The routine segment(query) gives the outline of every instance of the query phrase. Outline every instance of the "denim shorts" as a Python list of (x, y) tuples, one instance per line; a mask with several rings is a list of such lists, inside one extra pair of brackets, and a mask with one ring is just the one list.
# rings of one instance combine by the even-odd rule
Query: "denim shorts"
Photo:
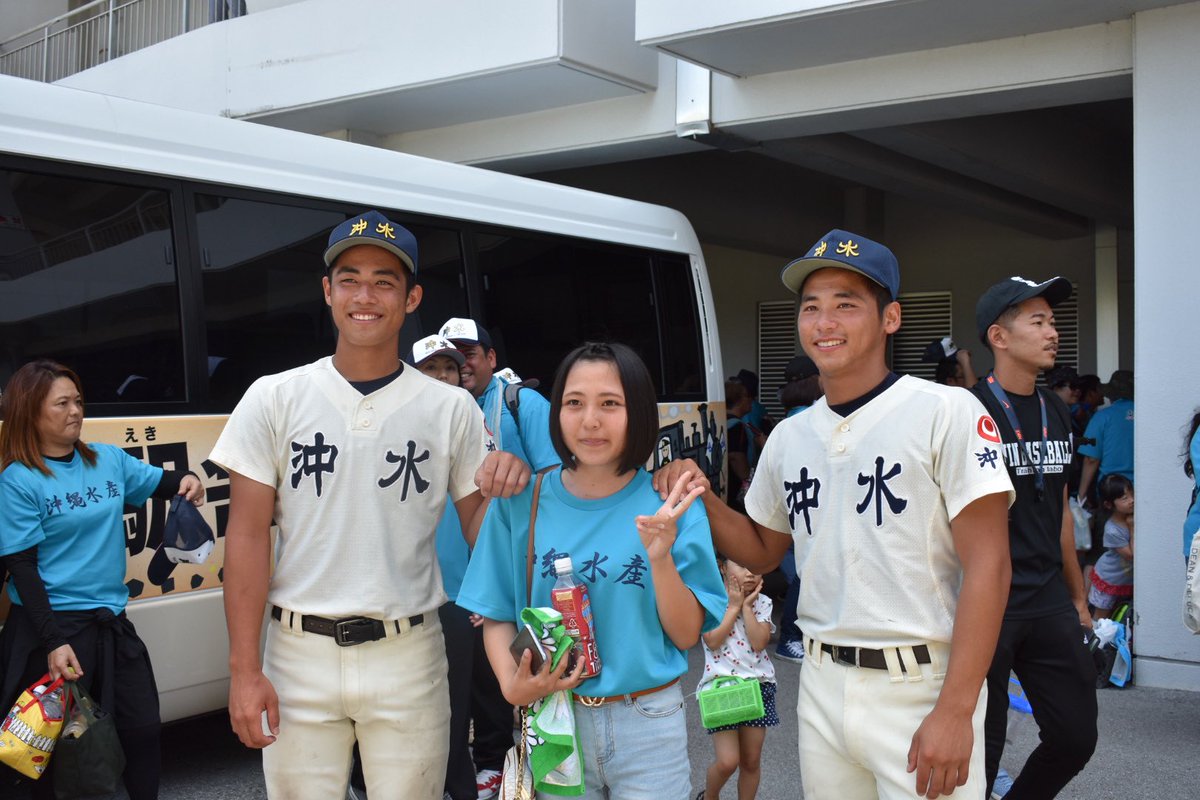
[[(678, 682), (666, 689), (629, 700), (608, 703), (598, 707), (588, 707), (576, 702), (574, 709), (577, 735), (584, 766), (586, 793), (582, 796), (588, 800), (610, 797), (625, 800), (691, 800), (690, 766), (687, 749), (687, 728), (681, 687)], [(542, 792), (538, 797), (550, 797)]]

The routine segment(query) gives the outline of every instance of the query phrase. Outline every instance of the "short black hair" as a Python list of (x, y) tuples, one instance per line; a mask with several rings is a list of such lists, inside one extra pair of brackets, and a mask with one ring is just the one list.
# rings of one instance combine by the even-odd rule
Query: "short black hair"
[[(1004, 309), (999, 315), (987, 328), (990, 330), (991, 325), (999, 325), (1007, 330), (1011, 331), (1013, 323), (1020, 313), (1020, 304), (1015, 304)], [(989, 338), (985, 333), (982, 342), (989, 351), (993, 351)]]
[(820, 384), (817, 376), (811, 376), (805, 379), (790, 381), (780, 388), (778, 398), (786, 411), (796, 407), (808, 407), (815, 403), (822, 395)]
[(1127, 478), (1119, 473), (1110, 473), (1101, 480), (1098, 489), (1098, 494), (1104, 508), (1109, 508), (1128, 491), (1133, 490), (1133, 483)]
[(749, 394), (744, 384), (736, 380), (727, 380), (724, 385), (725, 389), (726, 403), (727, 407), (730, 407), (749, 397)]
[(866, 279), (876, 303), (881, 318), (887, 306), (896, 301), (892, 296), (890, 290), (870, 279)]
[(551, 394), (550, 423), (551, 441), (564, 469), (575, 469), (575, 457), (564, 442), (560, 418), (566, 379), (571, 369), (578, 361), (595, 361), (612, 363), (615, 367), (624, 392), (627, 417), (626, 437), (618, 467), (621, 474), (645, 465), (649, 460), (657, 443), (659, 430), (656, 390), (651, 375), (644, 362), (632, 348), (620, 343), (586, 342), (570, 352), (563, 360), (557, 369)]
[(941, 384), (945, 385), (949, 379), (957, 377), (957, 373), (959, 366), (957, 360), (952, 357), (948, 359), (943, 359), (937, 363), (935, 370), (935, 382)]

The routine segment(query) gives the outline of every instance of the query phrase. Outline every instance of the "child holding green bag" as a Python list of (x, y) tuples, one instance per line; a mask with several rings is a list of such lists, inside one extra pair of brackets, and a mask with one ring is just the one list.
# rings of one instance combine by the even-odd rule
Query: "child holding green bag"
[(733, 724), (707, 729), (713, 738), (715, 757), (707, 772), (704, 797), (708, 800), (718, 800), (722, 788), (739, 766), (738, 800), (754, 800), (761, 777), (760, 763), (766, 728), (780, 724), (775, 703), (776, 686), (774, 667), (766, 651), (773, 627), (771, 599), (761, 595), (762, 577), (733, 561), (718, 556), (728, 595), (728, 605), (721, 624), (702, 636), (705, 655), (705, 670), (696, 691), (701, 693), (720, 678), (731, 676), (760, 683), (764, 712), (761, 717)]

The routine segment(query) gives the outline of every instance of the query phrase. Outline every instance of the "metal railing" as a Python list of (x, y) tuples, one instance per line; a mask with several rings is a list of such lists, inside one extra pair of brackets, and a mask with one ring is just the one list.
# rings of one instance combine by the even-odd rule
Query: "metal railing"
[(47, 82), (54, 81), (211, 23), (245, 14), (245, 0), (95, 0), (0, 44), (0, 73)]

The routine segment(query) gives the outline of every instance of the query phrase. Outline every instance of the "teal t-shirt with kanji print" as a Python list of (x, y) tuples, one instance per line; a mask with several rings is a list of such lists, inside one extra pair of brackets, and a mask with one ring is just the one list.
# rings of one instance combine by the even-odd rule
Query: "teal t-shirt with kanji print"
[[(570, 555), (576, 576), (588, 588), (602, 669), (598, 676), (583, 682), (576, 691), (585, 696), (612, 696), (660, 686), (687, 672), (687, 655), (673, 644), (659, 621), (648, 557), (635, 526), (635, 516), (654, 513), (663, 505), (647, 473), (640, 468), (627, 486), (609, 497), (588, 500), (575, 497), (564, 488), (559, 469), (545, 475), (536, 520), (532, 606), (548, 606), (555, 579), (553, 560)], [(456, 603), (495, 621), (517, 621), (525, 605), (525, 577), (529, 519), (533, 490), (532, 482), (525, 491), (509, 499), (492, 499)], [(708, 520), (702, 504), (698, 500), (681, 516), (672, 553), (679, 575), (705, 611), (703, 631), (718, 626), (727, 605), (727, 594), (715, 560)]]
[[(45, 584), (51, 607), (56, 611), (106, 608), (119, 615), (127, 603), (124, 507), (144, 504), (161, 481), (163, 469), (146, 464), (112, 445), (92, 444), (97, 455), (96, 464), (89, 467), (76, 451), (69, 461), (44, 460), (52, 474), (48, 476), (17, 462), (12, 464), (0, 474), (0, 557), (38, 546), (38, 572)], [(13, 603), (22, 603), (14, 586), (8, 586)]]

